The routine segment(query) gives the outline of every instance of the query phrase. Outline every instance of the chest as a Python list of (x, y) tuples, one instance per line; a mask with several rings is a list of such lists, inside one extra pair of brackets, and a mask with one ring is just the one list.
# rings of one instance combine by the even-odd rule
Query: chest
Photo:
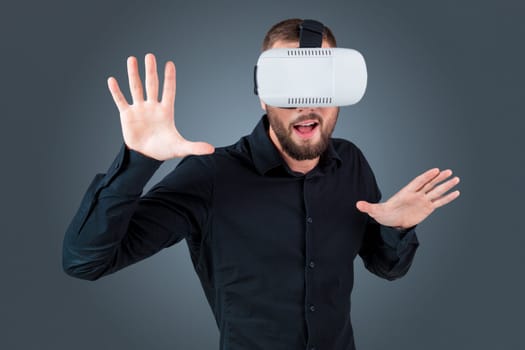
[(306, 258), (315, 258), (328, 264), (337, 264), (344, 260), (352, 262), (360, 248), (367, 218), (355, 208), (355, 204), (365, 193), (364, 189), (360, 188), (358, 179), (330, 174), (322, 176), (282, 177), (240, 176), (231, 175), (219, 180), (214, 195), (214, 211), (210, 226), (215, 255), (215, 262), (220, 266), (230, 267), (249, 266), (266, 270), (286, 267), (295, 268), (302, 268)]

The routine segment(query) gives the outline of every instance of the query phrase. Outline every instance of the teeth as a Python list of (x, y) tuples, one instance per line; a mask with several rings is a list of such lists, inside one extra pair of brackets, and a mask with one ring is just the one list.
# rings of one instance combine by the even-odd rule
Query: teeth
[(312, 123), (302, 124), (297, 125), (299, 126), (313, 126), (317, 123), (313, 122), (310, 122)]

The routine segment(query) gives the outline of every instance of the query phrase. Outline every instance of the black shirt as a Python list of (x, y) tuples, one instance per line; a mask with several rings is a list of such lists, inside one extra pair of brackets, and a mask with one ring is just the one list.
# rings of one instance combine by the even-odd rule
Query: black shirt
[(346, 350), (355, 349), (350, 316), (350, 297), (353, 285), (353, 260), (359, 253), (367, 269), (379, 276), (390, 280), (401, 277), (408, 271), (419, 244), (414, 229), (402, 231), (380, 225), (356, 209), (355, 204), (359, 199), (378, 203), (380, 195), (373, 173), (360, 150), (352, 142), (333, 138), (317, 166), (306, 174), (294, 172), (288, 167), (269, 138), (267, 117), (263, 116), (251, 135), (243, 137), (231, 146), (219, 148), (211, 155), (186, 157), (161, 181), (141, 198), (142, 189), (162, 162), (130, 150), (124, 145), (107, 173), (96, 175), (66, 233), (63, 248), (63, 262), (65, 271), (72, 276), (94, 280), (147, 257), (184, 239), (187, 243), (192, 261), (220, 330), (220, 350)]

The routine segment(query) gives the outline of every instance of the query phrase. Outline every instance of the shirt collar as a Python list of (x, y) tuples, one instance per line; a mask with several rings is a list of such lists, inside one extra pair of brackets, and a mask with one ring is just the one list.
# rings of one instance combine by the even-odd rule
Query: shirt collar
[[(264, 175), (270, 170), (280, 166), (287, 168), (286, 164), (280, 153), (271, 140), (268, 132), (269, 128), (269, 122), (266, 114), (264, 114), (252, 132), (248, 137), (248, 142), (250, 146), (251, 153), (254, 164), (260, 174)], [(336, 161), (336, 166), (340, 166), (342, 162), (341, 158), (334, 147), (332, 138), (330, 141), (326, 150), (321, 156), (318, 166), (324, 169)]]

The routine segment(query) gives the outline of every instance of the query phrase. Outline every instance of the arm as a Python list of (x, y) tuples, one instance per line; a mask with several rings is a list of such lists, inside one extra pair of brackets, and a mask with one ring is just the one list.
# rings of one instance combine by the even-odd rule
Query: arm
[[(138, 200), (145, 184), (162, 162), (142, 156), (123, 145), (119, 153), (106, 174), (97, 174), (87, 190), (76, 214), (66, 231), (63, 243), (63, 267), (66, 273), (72, 276), (85, 279), (94, 280), (119, 268), (132, 263), (133, 256), (118, 261), (112, 261), (116, 255), (125, 236), (133, 212), (136, 208)], [(156, 242), (159, 246), (163, 242)]]
[[(452, 171), (448, 170), (440, 171), (436, 169), (431, 169), (415, 178), (406, 186), (393, 196), (383, 203), (370, 203), (366, 201), (359, 201), (355, 204), (359, 210), (369, 215), (369, 222), (365, 234), (362, 248), (359, 253), (363, 260), (367, 269), (381, 277), (391, 280), (401, 277), (408, 271), (419, 243), (415, 231), (415, 227), (436, 209), (456, 199), (459, 195), (459, 191), (447, 192), (459, 182), (459, 178), (455, 177), (439, 184), (452, 175)], [(375, 202), (379, 201), (381, 195), (376, 185)]]
[(91, 183), (74, 218), (66, 231), (63, 247), (63, 265), (66, 272), (76, 277), (93, 280), (133, 263), (179, 241), (184, 237), (198, 237), (206, 200), (209, 181), (196, 175), (196, 162), (182, 160), (178, 168), (144, 197), (140, 198), (144, 185), (164, 160), (172, 158), (208, 154), (214, 151), (213, 146), (203, 142), (191, 142), (184, 139), (176, 129), (174, 121), (174, 105), (176, 85), (174, 64), (170, 60), (166, 65), (162, 99), (158, 102), (158, 80), (155, 58), (151, 53), (145, 56), (146, 74), (145, 82), (147, 99), (144, 99), (143, 88), (138, 71), (138, 65), (135, 57), (129, 57), (127, 63), (129, 83), (133, 104), (128, 104), (113, 76), (108, 79), (108, 86), (119, 112), (124, 141), (121, 151), (106, 174), (98, 174)]
[(79, 278), (94, 280), (128, 266), (180, 241), (185, 238), (191, 241), (193, 246), (198, 246), (204, 232), (209, 210), (212, 185), (211, 170), (202, 167), (206, 164), (196, 157), (188, 157), (182, 160), (177, 167), (145, 195), (140, 197), (143, 187), (161, 162), (127, 149), (124, 145), (107, 173), (97, 175), (87, 191), (76, 215), (67, 229), (63, 244), (63, 268), (69, 275)]
[(393, 280), (404, 276), (408, 271), (411, 265), (419, 244), (414, 227), (407, 230), (402, 230), (391, 227), (381, 225), (374, 220), (370, 218), (364, 237), (362, 246), (359, 253), (367, 269), (378, 276), (389, 280)]

